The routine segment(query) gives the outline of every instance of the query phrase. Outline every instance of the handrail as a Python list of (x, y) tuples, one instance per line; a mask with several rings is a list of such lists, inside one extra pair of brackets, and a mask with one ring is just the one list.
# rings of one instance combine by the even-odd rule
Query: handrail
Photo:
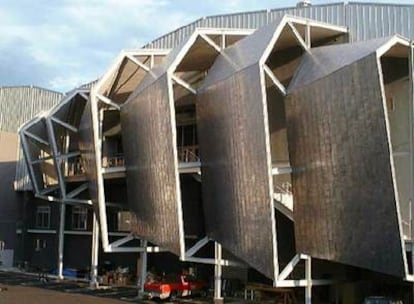
[(104, 156), (102, 160), (102, 167), (104, 168), (123, 167), (125, 164), (125, 159), (123, 154), (118, 154), (114, 156)]
[(274, 181), (274, 191), (275, 193), (288, 194), (292, 194), (292, 184), (289, 182), (278, 182)]
[[(179, 162), (189, 163), (194, 162), (199, 162), (200, 160), (199, 155), (199, 146), (184, 146), (182, 147), (177, 147), (178, 153), (178, 158)], [(72, 176), (85, 174), (85, 168), (84, 168), (81, 156), (79, 156), (68, 161), (68, 168), (66, 176)], [(118, 154), (114, 156), (104, 156), (102, 160), (102, 167), (104, 168), (125, 167), (125, 159), (123, 154)]]
[(177, 147), (178, 157), (179, 162), (183, 162), (187, 163), (192, 162), (198, 162), (200, 161), (199, 154), (199, 146), (197, 145), (193, 145), (195, 146), (179, 146)]

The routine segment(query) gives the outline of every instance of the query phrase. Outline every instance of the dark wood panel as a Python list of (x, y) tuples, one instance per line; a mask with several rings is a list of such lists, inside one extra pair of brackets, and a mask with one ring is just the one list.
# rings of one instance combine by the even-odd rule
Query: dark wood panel
[(212, 75), (217, 75), (219, 81), (209, 80), (210, 86), (204, 87), (198, 96), (197, 113), (200, 149), (202, 162), (202, 189), (206, 226), (208, 236), (222, 244), (228, 250), (271, 279), (274, 279), (274, 267), (275, 253), (273, 249), (273, 228), (271, 186), (268, 163), (270, 157), (266, 141), (264, 112), (268, 110), (263, 103), (260, 79), (260, 69), (258, 63), (223, 80), (218, 70)]
[(137, 219), (137, 226), (133, 228), (137, 234), (154, 243), (180, 256), (184, 244), (183, 236), (180, 232), (179, 224), (182, 220), (181, 211), (181, 202), (177, 169), (174, 151), (176, 143), (173, 134), (176, 124), (172, 120), (173, 106), (169, 101), (167, 75), (165, 74), (137, 94), (133, 95), (123, 107), (121, 113), (121, 120), (123, 141), (127, 174), (127, 186), (129, 207), (135, 212)]
[(291, 162), (294, 168), (293, 181), (295, 229), (297, 250), (315, 257), (365, 268), (401, 277), (405, 275), (403, 252), (391, 168), (387, 131), (376, 54), (371, 55), (303, 87), (298, 87), (288, 96), (286, 104), (289, 148)]

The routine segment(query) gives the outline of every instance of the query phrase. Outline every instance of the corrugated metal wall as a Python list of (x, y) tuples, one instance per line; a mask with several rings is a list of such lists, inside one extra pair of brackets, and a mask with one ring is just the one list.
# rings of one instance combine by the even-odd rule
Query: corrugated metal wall
[[(40, 112), (48, 110), (59, 102), (63, 98), (63, 94), (58, 92), (31, 86), (18, 86), (14, 87), (0, 87), (0, 131), (3, 131), (13, 133), (17, 133), (18, 129), (21, 125), (39, 114)], [(31, 190), (31, 187), (26, 166), (23, 159), (23, 153), (19, 151), (16, 164), (16, 175), (15, 190)]]
[(352, 40), (358, 41), (362, 40), (366, 40), (379, 37), (384, 37), (396, 34), (397, 33), (409, 38), (414, 38), (414, 5), (388, 5), (356, 3), (351, 3), (346, 6), (346, 23), (350, 28), (352, 35)]
[(286, 14), (304, 17), (336, 25), (349, 26), (352, 41), (357, 41), (389, 36), (393, 35), (397, 33), (409, 38), (414, 38), (414, 5), (373, 4), (369, 3), (349, 2), (351, 3), (339, 3), (298, 8), (296, 7), (223, 15), (212, 16), (199, 19), (194, 22), (180, 28), (161, 37), (146, 45), (146, 47), (163, 48), (172, 48), (178, 45), (198, 27), (255, 29), (269, 23)]
[(43, 111), (48, 110), (62, 99), (63, 95), (62, 93), (36, 87), (28, 86), (23, 86), (19, 87), (0, 87), (0, 130), (13, 133), (17, 133), (18, 128), (24, 123)]

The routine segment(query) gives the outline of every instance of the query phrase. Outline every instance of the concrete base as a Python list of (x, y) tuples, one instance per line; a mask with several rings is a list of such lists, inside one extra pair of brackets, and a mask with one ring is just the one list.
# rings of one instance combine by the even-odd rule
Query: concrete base
[(220, 299), (216, 299), (212, 300), (214, 301), (214, 304), (223, 304), (224, 303), (224, 299), (222, 298), (218, 298)]

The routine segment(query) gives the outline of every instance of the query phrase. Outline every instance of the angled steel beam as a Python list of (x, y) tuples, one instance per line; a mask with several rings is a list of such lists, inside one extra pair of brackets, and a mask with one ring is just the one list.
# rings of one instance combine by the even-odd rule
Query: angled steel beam
[(84, 100), (88, 101), (89, 100), (89, 96), (84, 93), (79, 93), (79, 94), (83, 99), (84, 97)]
[(81, 185), (72, 191), (67, 194), (66, 197), (69, 198), (73, 198), (78, 195), (84, 191), (88, 189), (88, 183), (85, 183)]
[(52, 186), (54, 187), (50, 187), (45, 189), (39, 192), (41, 193), (38, 194), (43, 195), (47, 194), (56, 190), (58, 190), (61, 188), (58, 186)]
[(206, 35), (207, 34), (202, 33), (201, 32), (200, 37), (203, 39), (212, 47), (219, 53), (221, 52), (222, 48), (219, 46), (210, 38)]
[(264, 63), (263, 68), (264, 70), (266, 75), (267, 75), (279, 91), (285, 96), (286, 94), (286, 89), (284, 85), (280, 82), (269, 67), (265, 64)]
[(25, 135), (38, 142), (43, 144), (44, 145), (49, 146), (49, 143), (38, 136), (28, 131), (23, 131), (24, 135)]
[(187, 257), (191, 257), (203, 247), (209, 242), (209, 238), (207, 237), (205, 237), (200, 240), (193, 246), (185, 252), (186, 259)]
[(49, 118), (46, 118), (46, 125), (49, 138), (51, 139), (52, 155), (54, 162), (54, 166), (58, 177), (58, 181), (61, 193), (63, 199), (66, 195), (66, 186), (61, 166), (61, 161), (56, 157), (59, 153), (56, 142), (56, 138), (51, 118), (47, 117)]
[(174, 82), (186, 89), (193, 94), (196, 95), (197, 93), (196, 89), (195, 89), (189, 84), (177, 76), (175, 75), (173, 75), (172, 78)]
[(307, 43), (305, 42), (300, 34), (297, 30), (293, 23), (289, 21), (288, 23), (287, 23), (289, 27), (293, 33), (297, 41), (301, 46), (304, 50), (308, 52), (309, 51), (309, 47)]
[(145, 64), (138, 60), (134, 57), (132, 55), (128, 54), (129, 55), (126, 55), (127, 60), (128, 59), (143, 69), (148, 72), (150, 71), (150, 68), (146, 65)]
[(51, 118), (50, 116), (50, 120), (51, 120), (56, 123), (71, 131), (75, 133), (78, 131), (78, 128), (75, 127), (70, 124), (67, 123), (57, 118), (52, 116)]
[(117, 110), (120, 110), (120, 106), (112, 101), (112, 100), (100, 94), (96, 94), (97, 99), (102, 102), (106, 104), (111, 106)]
[(29, 173), (30, 179), (31, 177), (31, 182), (36, 194), (40, 194), (40, 190), (36, 180), (36, 178), (32, 164), (32, 160), (30, 158), (29, 149), (30, 149), (25, 135), (22, 131), (20, 134), (20, 138), (22, 145), (23, 154)]
[(128, 242), (136, 238), (130, 234), (130, 235), (127, 236), (111, 243), (110, 244), (109, 246), (112, 248), (116, 248), (123, 245)]

